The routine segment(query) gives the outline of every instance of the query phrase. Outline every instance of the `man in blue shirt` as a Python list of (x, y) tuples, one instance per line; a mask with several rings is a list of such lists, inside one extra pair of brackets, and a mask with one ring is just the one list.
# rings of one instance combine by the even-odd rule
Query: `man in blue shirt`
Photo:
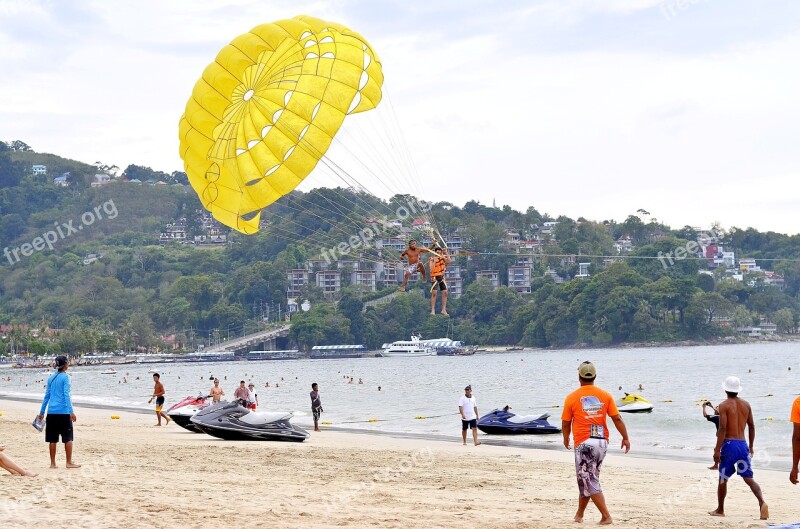
[(73, 437), (74, 439), (73, 424), (76, 420), (71, 401), (71, 384), (70, 377), (66, 374), (69, 364), (67, 357), (60, 354), (55, 360), (56, 372), (49, 377), (45, 394), (38, 418), (42, 419), (47, 408), (47, 416), (45, 434), (45, 442), (49, 443), (49, 451), (51, 463), (50, 468), (57, 468), (55, 460), (57, 444), (60, 437), (65, 446), (67, 468), (79, 468), (80, 466), (72, 462)]

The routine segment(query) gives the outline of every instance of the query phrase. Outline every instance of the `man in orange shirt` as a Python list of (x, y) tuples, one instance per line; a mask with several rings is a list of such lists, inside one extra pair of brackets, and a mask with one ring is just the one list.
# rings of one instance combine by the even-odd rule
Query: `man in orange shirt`
[(800, 396), (794, 402), (791, 414), (791, 421), (793, 424), (792, 446), (793, 450), (793, 462), (792, 469), (790, 473), (790, 481), (794, 484), (798, 484), (798, 466), (800, 462)]
[(631, 448), (626, 427), (620, 416), (613, 398), (609, 393), (595, 386), (596, 368), (591, 362), (585, 361), (578, 368), (580, 388), (568, 395), (565, 401), (562, 417), (562, 427), (564, 446), (570, 450), (570, 432), (574, 440), (576, 470), (579, 492), (579, 505), (574, 520), (581, 523), (590, 498), (601, 513), (600, 525), (608, 525), (612, 523), (599, 480), (600, 467), (606, 454), (609, 437), (606, 418), (610, 416), (622, 438), (621, 446), (627, 454)]

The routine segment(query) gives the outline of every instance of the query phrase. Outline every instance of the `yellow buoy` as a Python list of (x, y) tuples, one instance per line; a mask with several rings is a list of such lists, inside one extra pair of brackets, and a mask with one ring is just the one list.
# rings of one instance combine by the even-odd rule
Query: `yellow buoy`
[(423, 416), (416, 416), (415, 419), (424, 419), (427, 417)]
[(116, 415), (112, 415), (111, 418), (112, 420), (116, 420), (120, 419), (120, 416)]
[(560, 408), (560, 405), (554, 405), (552, 406), (550, 407), (552, 408)]
[(369, 421), (370, 423), (374, 422), (378, 422), (378, 419), (376, 418), (370, 418)]
[(674, 401), (670, 400), (665, 400), (663, 402), (667, 403), (671, 403)]
[(330, 425), (333, 423), (329, 421), (322, 421), (321, 424), (326, 425)]

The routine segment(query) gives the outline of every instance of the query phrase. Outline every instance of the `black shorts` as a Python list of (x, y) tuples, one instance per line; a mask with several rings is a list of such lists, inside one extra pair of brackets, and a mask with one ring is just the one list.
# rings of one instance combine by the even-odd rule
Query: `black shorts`
[(73, 425), (70, 414), (48, 414), (46, 418), (45, 435), (45, 442), (50, 443), (58, 443), (60, 436), (62, 443), (72, 442), (74, 437)]
[(477, 428), (477, 419), (473, 419), (468, 421), (462, 419), (462, 431), (467, 431), (465, 430)]
[(440, 275), (432, 277), (433, 281), (440, 291), (446, 291), (447, 289), (446, 282), (445, 284), (444, 276)]

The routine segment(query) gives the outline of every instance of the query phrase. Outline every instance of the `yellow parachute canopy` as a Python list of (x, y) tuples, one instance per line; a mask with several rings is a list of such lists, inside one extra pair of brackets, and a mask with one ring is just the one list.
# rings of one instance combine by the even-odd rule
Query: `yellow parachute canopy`
[(363, 37), (341, 25), (306, 16), (261, 25), (238, 37), (222, 49), (197, 82), (179, 124), (180, 151), (190, 183), (204, 205), (218, 221), (245, 234), (258, 231), (261, 210), (295, 188), (313, 169), (329, 147), (346, 115), (373, 109), (380, 103), (383, 75), (378, 57)]

